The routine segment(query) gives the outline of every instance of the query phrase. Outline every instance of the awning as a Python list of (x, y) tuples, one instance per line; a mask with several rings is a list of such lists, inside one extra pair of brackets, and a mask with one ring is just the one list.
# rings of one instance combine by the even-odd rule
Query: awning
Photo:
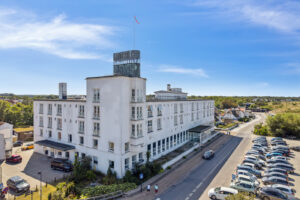
[(188, 132), (200, 133), (210, 129), (213, 127), (211, 126), (207, 126), (201, 125), (199, 126), (198, 126), (188, 130)]
[(39, 145), (48, 147), (63, 151), (66, 151), (75, 149), (75, 146), (65, 144), (52, 141), (48, 140), (43, 140), (35, 142), (35, 143)]

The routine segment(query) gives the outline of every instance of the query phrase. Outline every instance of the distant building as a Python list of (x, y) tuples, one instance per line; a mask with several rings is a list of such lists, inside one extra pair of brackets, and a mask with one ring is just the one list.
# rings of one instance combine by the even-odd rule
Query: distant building
[(7, 157), (11, 156), (12, 152), (13, 142), (12, 143), (13, 131), (13, 125), (4, 122), (0, 122), (0, 160), (4, 160)]
[(73, 161), (76, 155), (80, 158), (87, 156), (92, 157), (92, 167), (105, 173), (109, 167), (116, 172), (119, 177), (125, 176), (126, 170), (132, 170), (137, 163), (146, 163), (146, 151), (151, 153), (150, 159), (154, 160), (177, 149), (191, 140), (205, 141), (209, 138), (214, 127), (214, 100), (187, 100), (187, 94), (178, 88), (172, 88), (168, 85), (167, 90), (155, 91), (155, 98), (146, 101), (146, 79), (140, 76), (140, 51), (134, 50), (114, 54), (114, 75), (86, 78), (86, 84), (87, 92), (85, 100), (77, 99), (34, 100), (34, 130), (35, 152), (54, 157), (68, 158)]
[(14, 135), (16, 135), (17, 136), (17, 140), (20, 141), (33, 141), (33, 126), (29, 126), (31, 127), (23, 128), (15, 128), (14, 131)]

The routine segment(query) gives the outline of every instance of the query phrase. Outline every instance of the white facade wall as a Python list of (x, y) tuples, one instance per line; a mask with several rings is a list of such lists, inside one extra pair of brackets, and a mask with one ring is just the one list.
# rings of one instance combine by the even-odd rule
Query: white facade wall
[(12, 139), (13, 129), (13, 125), (12, 125), (8, 123), (3, 123), (5, 124), (0, 125), (0, 160), (6, 159), (5, 158), (5, 156), (10, 156), (12, 152), (13, 143)]
[[(162, 140), (168, 137), (185, 132), (191, 128), (201, 125), (213, 125), (214, 121), (214, 102), (210, 100), (189, 101), (185, 100), (181, 101), (164, 101), (146, 102), (146, 80), (142, 78), (136, 78), (121, 76), (110, 76), (108, 77), (87, 78), (87, 96), (86, 101), (78, 100), (34, 101), (34, 135), (35, 141), (44, 140), (46, 139), (75, 146), (75, 150), (69, 151), (70, 156), (70, 160), (74, 160), (75, 151), (81, 157), (83, 153), (92, 158), (97, 158), (98, 163), (93, 162), (94, 168), (105, 173), (108, 168), (110, 163), (114, 162), (114, 169), (119, 177), (125, 175), (125, 159), (128, 159), (128, 166), (131, 170), (133, 157), (135, 156), (137, 162), (141, 154), (145, 162), (146, 158), (146, 153), (149, 144), (156, 143), (156, 149), (159, 140), (162, 146)], [(167, 150), (158, 152), (154, 156), (152, 151), (151, 160), (156, 159), (186, 143), (186, 140)], [(142, 134), (132, 136), (132, 125), (141, 125), (142, 129)], [(137, 116), (137, 108), (142, 108), (142, 117), (132, 119), (132, 110), (133, 106)], [(98, 120), (94, 118), (94, 106), (100, 106), (100, 116)], [(99, 136), (94, 136), (94, 123), (100, 123), (100, 132)], [(53, 151), (53, 150), (36, 145), (35, 151), (44, 154), (46, 150)], [(84, 121), (84, 133), (79, 133), (79, 121)], [(147, 106), (152, 106), (153, 110), (153, 116), (148, 118)], [(78, 117), (80, 105), (84, 106), (84, 117)], [(99, 101), (94, 101), (94, 95), (95, 91), (100, 91), (100, 96)], [(62, 116), (57, 116), (57, 108), (59, 104), (62, 105)], [(148, 120), (152, 120), (153, 131), (148, 133)], [(62, 119), (62, 130), (57, 130), (57, 120)], [(49, 104), (52, 104), (52, 115), (48, 115), (47, 110)], [(157, 116), (157, 107), (162, 107), (162, 116)], [(58, 151), (54, 151), (54, 157), (65, 157), (64, 152), (58, 156)], [(48, 128), (48, 117), (52, 117), (52, 128)], [(161, 118), (161, 129), (157, 130), (157, 120)], [(93, 140), (98, 140), (98, 148), (93, 148)], [(115, 148), (110, 152), (109, 143), (113, 143)], [(80, 136), (84, 137), (84, 143), (80, 145)], [(73, 142), (69, 142), (68, 138), (71, 133)], [(180, 115), (183, 115), (183, 124), (180, 123)], [(177, 104), (177, 114), (174, 110), (174, 104)], [(40, 114), (40, 105), (43, 105), (43, 112)], [(49, 138), (48, 131), (52, 131), (52, 137)], [(177, 125), (174, 124), (174, 119), (177, 115)], [(43, 126), (40, 127), (40, 117), (43, 121)], [(132, 99), (132, 90), (134, 90), (135, 97)], [(59, 141), (58, 132), (61, 132), (61, 139)], [(181, 112), (180, 105), (183, 104), (183, 112)], [(125, 150), (128, 143), (128, 151)], [(42, 129), (43, 134), (40, 135)]]

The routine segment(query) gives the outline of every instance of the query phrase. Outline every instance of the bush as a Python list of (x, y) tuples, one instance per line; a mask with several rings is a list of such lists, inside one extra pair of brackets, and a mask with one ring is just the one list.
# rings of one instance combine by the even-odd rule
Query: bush
[(87, 178), (89, 181), (93, 181), (96, 180), (96, 173), (95, 175), (94, 171), (90, 170), (88, 170), (86, 174)]
[(170, 170), (171, 168), (171, 166), (168, 166), (167, 169)]
[(183, 156), (183, 159), (186, 159), (186, 156)]
[(255, 125), (254, 130), (254, 134), (262, 136), (268, 136), (269, 133), (268, 128), (266, 125), (265, 127), (262, 123), (260, 124)]
[(267, 122), (267, 124), (270, 130), (271, 134), (271, 136), (279, 137), (294, 136), (299, 138), (300, 136), (300, 116), (299, 114), (289, 113), (286, 113), (282, 114), (278, 114), (272, 117), (268, 117)]
[(240, 192), (234, 195), (230, 195), (225, 198), (227, 200), (253, 200), (255, 199), (255, 195), (248, 193), (242, 192)]
[(120, 184), (102, 185), (94, 187), (89, 187), (82, 190), (82, 195), (88, 197), (100, 196), (100, 195), (112, 193), (118, 191), (122, 190), (120, 191), (126, 192), (130, 190), (134, 189), (138, 186), (134, 183), (122, 183), (124, 184)]
[(86, 157), (80, 160), (79, 161), (78, 156), (75, 156), (74, 166), (72, 176), (70, 178), (71, 181), (75, 181), (75, 183), (77, 183), (81, 182), (86, 179), (87, 175), (87, 173), (91, 168), (91, 159), (90, 157)]
[(103, 178), (103, 183), (106, 185), (114, 184), (117, 183), (117, 177), (116, 172), (114, 172), (110, 169), (112, 168), (108, 168), (106, 176)]

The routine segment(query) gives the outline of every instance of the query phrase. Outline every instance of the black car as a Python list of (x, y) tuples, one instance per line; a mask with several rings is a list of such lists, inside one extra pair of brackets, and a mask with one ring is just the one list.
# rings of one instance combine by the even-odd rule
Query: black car
[(262, 187), (264, 188), (260, 188), (258, 192), (258, 195), (261, 199), (266, 200), (280, 199), (281, 200), (291, 200), (296, 198), (289, 196), (281, 191), (277, 189), (269, 187)]
[(61, 170), (67, 172), (71, 171), (73, 170), (73, 166), (71, 162), (69, 160), (65, 159), (62, 159), (56, 158), (52, 160), (51, 163), (51, 168), (57, 170)]
[(21, 141), (15, 141), (17, 142), (13, 143), (13, 147), (18, 147), (23, 145), (23, 142)]
[(214, 151), (210, 150), (209, 150), (205, 152), (202, 157), (204, 159), (210, 159), (214, 157)]
[(29, 190), (30, 188), (30, 186), (25, 180), (18, 176), (16, 176), (9, 178), (7, 181), (7, 185), (9, 188), (10, 189), (18, 193), (23, 192), (25, 192)]

